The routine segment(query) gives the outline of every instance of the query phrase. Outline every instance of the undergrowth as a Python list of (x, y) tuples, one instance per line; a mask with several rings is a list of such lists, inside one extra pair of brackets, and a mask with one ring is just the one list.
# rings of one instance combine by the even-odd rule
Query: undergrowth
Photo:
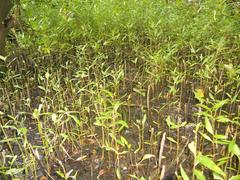
[(126, 1), (109, 0), (83, 1), (26, 1), (21, 1), (22, 19), (27, 25), (25, 32), (15, 32), (17, 44), (8, 43), (9, 57), (3, 61), (7, 69), (0, 82), (0, 151), (0, 175), (2, 179), (14, 178), (37, 179), (38, 177), (52, 179), (164, 179), (172, 178), (186, 179), (240, 179), (240, 169), (239, 162), (240, 88), (239, 3), (227, 1), (182, 1), (170, 2), (156, 0)]

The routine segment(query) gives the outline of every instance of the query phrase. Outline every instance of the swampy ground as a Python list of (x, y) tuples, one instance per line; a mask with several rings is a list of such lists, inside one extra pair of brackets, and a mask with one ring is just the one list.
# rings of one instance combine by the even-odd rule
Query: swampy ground
[(136, 179), (140, 180), (171, 179), (228, 179), (235, 180), (240, 179), (239, 150), (240, 138), (240, 43), (239, 4), (231, 1), (214, 1), (170, 2), (153, 0), (137, 1), (88, 1), (84, 2), (72, 1), (67, 2), (59, 0), (59, 2), (47, 3), (22, 1), (23, 14), (22, 19), (28, 26), (26, 30), (14, 33), (16, 42), (9, 41), (7, 48), (10, 55), (1, 62), (0, 101), (0, 179), (72, 179), (87, 180)]

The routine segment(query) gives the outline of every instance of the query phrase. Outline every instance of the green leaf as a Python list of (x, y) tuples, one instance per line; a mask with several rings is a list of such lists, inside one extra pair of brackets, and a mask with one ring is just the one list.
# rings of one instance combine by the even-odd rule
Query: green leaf
[(193, 140), (192, 142), (188, 144), (188, 147), (190, 150), (194, 155), (195, 158), (196, 154), (196, 149), (195, 142)]
[(57, 170), (56, 172), (60, 177), (65, 178), (64, 172), (63, 174), (61, 171)]
[(211, 142), (213, 142), (211, 138), (206, 134), (199, 132), (205, 139)]
[(227, 140), (227, 136), (225, 135), (220, 134), (216, 134), (215, 133), (214, 138), (221, 140), (219, 139), (223, 140)]
[(232, 71), (233, 69), (233, 64), (224, 64), (224, 68), (229, 71)]
[(129, 150), (131, 148), (131, 144), (129, 144), (127, 140), (122, 136), (120, 138), (121, 145), (126, 145)]
[(216, 180), (224, 180), (219, 174), (215, 173), (213, 173), (213, 179)]
[(118, 101), (114, 102), (113, 107), (113, 109), (116, 113), (117, 111), (121, 105), (122, 103)]
[(96, 120), (96, 122), (94, 122), (94, 125), (99, 126), (103, 126), (103, 124), (100, 120)]
[(72, 118), (75, 122), (76, 124), (80, 126), (81, 124), (80, 120), (74, 115), (68, 114), (68, 116)]
[(109, 133), (109, 135), (113, 140), (117, 142), (117, 139), (114, 133)]
[(122, 120), (119, 120), (115, 122), (115, 125), (121, 125), (121, 129), (125, 127), (126, 128), (128, 128), (128, 125), (126, 121)]
[(139, 178), (135, 175), (130, 174), (129, 176), (132, 178), (137, 179)]
[[(209, 112), (211, 112), (211, 109), (207, 106), (203, 104), (197, 104), (198, 107), (200, 107)], [(211, 117), (211, 115), (206, 112), (206, 116), (207, 115)], [(205, 111), (200, 112), (203, 113), (205, 113)]]
[(24, 169), (25, 168), (18, 168), (20, 169), (14, 168), (10, 169), (5, 172), (5, 175), (15, 175), (22, 172)]
[(71, 174), (73, 171), (73, 169), (70, 170), (70, 171), (66, 173), (66, 178), (69, 178)]
[(229, 144), (229, 152), (230, 152), (236, 155), (236, 156), (240, 156), (240, 150), (238, 146), (233, 139)]
[(229, 143), (229, 141), (227, 140), (221, 139), (217, 139), (213, 141), (215, 142), (214, 143), (222, 145), (228, 145)]
[(216, 119), (216, 121), (223, 123), (227, 123), (232, 121), (231, 120), (225, 116), (218, 116)]
[(57, 121), (57, 114), (55, 113), (54, 112), (51, 116), (51, 120), (54, 122)]
[(17, 137), (15, 138), (9, 138), (1, 140), (0, 139), (0, 143), (11, 142), (16, 141), (22, 139), (21, 137)]
[(225, 175), (225, 174), (220, 167), (217, 166), (209, 157), (205, 156), (204, 156), (200, 154), (200, 155), (197, 156), (197, 159), (199, 162), (200, 163), (206, 167), (210, 169), (214, 172), (218, 174), (219, 174), (224, 177)]
[(45, 78), (48, 79), (49, 79), (50, 75), (47, 71), (45, 74)]
[(223, 106), (228, 103), (229, 100), (227, 99), (225, 100), (220, 101), (213, 106), (213, 108), (215, 111), (222, 107)]
[(25, 135), (27, 134), (28, 130), (26, 127), (22, 127), (24, 128), (19, 128), (18, 131), (19, 136), (20, 134)]
[(194, 169), (194, 174), (197, 178), (199, 180), (206, 180), (206, 179), (203, 173), (200, 171), (196, 169)]
[(168, 140), (172, 142), (177, 144), (177, 141), (170, 137), (167, 137)]
[(33, 119), (38, 119), (40, 115), (40, 113), (38, 109), (34, 109), (34, 111), (32, 115)]
[(142, 120), (142, 125), (144, 126), (147, 119), (147, 115), (145, 113)]
[(229, 159), (229, 157), (224, 157), (219, 159), (218, 160), (217, 166), (218, 165), (219, 166), (223, 165), (227, 163)]
[(144, 97), (145, 97), (145, 90), (143, 89), (139, 90), (141, 89), (133, 88), (133, 91)]
[(120, 168), (117, 168), (116, 170), (116, 174), (118, 179), (122, 179), (121, 178)]
[(172, 128), (172, 126), (176, 126), (176, 124), (175, 123), (171, 121), (171, 117), (169, 115), (166, 119), (166, 122), (169, 128)]
[(145, 161), (143, 160), (149, 159), (155, 157), (155, 155), (151, 154), (145, 154), (141, 160), (140, 162)]
[(7, 57), (5, 57), (0, 55), (0, 60), (5, 61), (6, 61)]
[(38, 88), (44, 91), (47, 90), (42, 86), (38, 86)]
[(204, 91), (201, 89), (196, 89), (194, 92), (195, 98), (198, 99), (202, 104), (204, 96)]
[(206, 129), (210, 134), (214, 135), (214, 132), (211, 124), (209, 119), (206, 117), (205, 118), (205, 125)]
[(228, 180), (239, 180), (240, 179), (240, 175), (235, 175), (237, 176), (233, 176)]
[(184, 169), (183, 170), (182, 165), (180, 165), (180, 170), (183, 180), (190, 180)]

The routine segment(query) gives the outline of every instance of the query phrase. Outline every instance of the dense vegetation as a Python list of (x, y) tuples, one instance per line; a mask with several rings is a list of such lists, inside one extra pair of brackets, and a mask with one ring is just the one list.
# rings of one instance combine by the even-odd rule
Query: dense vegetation
[(164, 179), (228, 179), (235, 180), (240, 179), (240, 151), (239, 147), (240, 141), (240, 24), (239, 3), (233, 1), (213, 0), (194, 1), (128, 0), (88, 0), (84, 1), (74, 0), (31, 1), (21, 0), (21, 28), (11, 30), (7, 46), (8, 58), (0, 58), (5, 67), (1, 69), (0, 92), (0, 179), (36, 179), (40, 177), (44, 179)]

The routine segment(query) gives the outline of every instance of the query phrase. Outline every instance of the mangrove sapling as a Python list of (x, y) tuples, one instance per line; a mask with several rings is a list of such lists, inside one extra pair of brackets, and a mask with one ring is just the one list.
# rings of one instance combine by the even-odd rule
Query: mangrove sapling
[[(0, 111), (15, 118), (14, 125), (4, 119), (0, 135), (3, 139), (5, 152), (3, 161), (12, 163), (0, 164), (0, 176), (14, 178), (40, 178), (38, 157), (43, 157), (41, 162), (48, 174), (54, 179), (81, 178), (100, 179), (156, 179), (176, 176), (185, 179), (237, 179), (240, 170), (236, 163), (239, 159), (239, 86), (239, 32), (237, 15), (229, 16), (231, 9), (226, 2), (205, 1), (200, 3), (172, 2), (167, 4), (163, 1), (120, 1), (112, 0), (88, 2), (64, 1), (43, 3), (21, 0), (23, 12), (20, 16), (32, 30), (16, 34), (19, 45), (18, 50), (12, 43), (7, 43), (7, 50), (17, 56), (12, 62), (4, 61), (8, 68), (4, 78), (0, 80), (0, 102), (4, 104)], [(20, 154), (13, 152), (17, 146)], [(26, 174), (16, 172), (25, 170)], [(15, 131), (18, 135), (10, 132)]]

